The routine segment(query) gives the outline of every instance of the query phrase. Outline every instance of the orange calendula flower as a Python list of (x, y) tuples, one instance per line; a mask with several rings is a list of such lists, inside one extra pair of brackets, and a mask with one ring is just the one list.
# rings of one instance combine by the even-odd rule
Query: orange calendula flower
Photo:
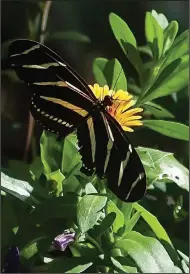
[(140, 126), (143, 124), (140, 120), (143, 116), (137, 115), (144, 110), (141, 108), (133, 108), (135, 102), (132, 95), (125, 91), (120, 89), (116, 91), (112, 90), (106, 85), (104, 87), (100, 87), (97, 83), (93, 86), (89, 85), (89, 86), (95, 95), (99, 100), (104, 101), (105, 96), (109, 96), (111, 99), (111, 103), (113, 104), (107, 106), (106, 109), (118, 122), (122, 127), (124, 131), (132, 132), (134, 131), (131, 127)]

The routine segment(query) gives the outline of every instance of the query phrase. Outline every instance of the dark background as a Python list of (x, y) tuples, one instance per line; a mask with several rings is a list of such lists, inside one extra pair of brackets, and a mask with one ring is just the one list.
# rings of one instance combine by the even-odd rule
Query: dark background
[[(54, 50), (70, 64), (84, 77), (88, 84), (92, 84), (94, 81), (92, 70), (92, 63), (95, 57), (104, 57), (110, 59), (115, 58), (119, 59), (126, 73), (127, 77), (135, 77), (135, 72), (130, 64), (125, 57), (120, 47), (114, 37), (109, 24), (108, 17), (110, 12), (113, 12), (120, 16), (129, 26), (136, 38), (139, 45), (146, 45), (144, 30), (145, 12), (154, 9), (159, 13), (163, 13), (167, 17), (168, 21), (175, 20), (179, 22), (179, 31), (178, 35), (188, 28), (188, 20), (189, 16), (188, 1), (131, 1), (119, 0), (89, 1), (85, 0), (77, 1), (61, 1), (52, 1), (48, 19), (47, 30), (51, 35), (56, 32), (75, 31), (85, 34), (89, 37), (90, 42), (84, 42), (65, 39), (53, 39), (45, 41), (45, 44)], [(28, 126), (29, 100), (29, 95), (24, 84), (15, 80), (14, 76), (9, 72), (2, 72), (1, 104), (2, 124), (2, 166), (8, 167), (8, 161), (14, 159), (19, 160), (23, 159)], [(28, 20), (35, 20), (36, 16), (42, 12), (39, 5), (40, 1), (13, 1), (1, 1), (2, 14), (1, 28), (2, 52), (2, 57), (6, 57), (7, 41), (11, 39), (22, 38), (32, 38), (39, 41), (39, 27), (34, 36), (29, 30), (28, 25)], [(187, 167), (188, 165), (188, 143), (163, 136), (150, 130), (140, 129), (130, 136), (134, 144), (155, 148), (165, 151), (173, 152), (176, 158)], [(166, 213), (166, 208), (158, 209), (159, 205), (149, 203), (146, 207), (150, 210), (158, 217), (169, 232), (175, 239), (180, 240), (184, 250), (187, 250), (188, 234), (188, 223), (187, 219), (174, 226), (170, 208)], [(175, 121), (181, 122), (188, 125), (188, 95), (187, 88), (177, 93), (177, 104), (172, 96), (164, 97), (154, 101), (169, 109), (176, 116)], [(172, 185), (171, 193), (176, 200), (179, 195), (179, 188)], [(188, 211), (188, 197), (187, 193), (183, 193), (185, 202), (185, 206)]]

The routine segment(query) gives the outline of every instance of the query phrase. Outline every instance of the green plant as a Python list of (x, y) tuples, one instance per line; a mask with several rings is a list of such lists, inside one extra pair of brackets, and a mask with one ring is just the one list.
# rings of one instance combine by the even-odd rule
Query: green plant
[[(43, 132), (40, 142), (40, 156), (36, 157), (30, 165), (17, 161), (9, 161), (9, 169), (2, 169), (2, 207), (3, 241), (2, 246), (3, 256), (6, 256), (7, 248), (11, 245), (18, 246), (20, 251), (20, 261), (25, 268), (33, 272), (68, 272), (72, 273), (91, 272), (162, 273), (188, 273), (188, 263), (187, 256), (180, 251), (173, 244), (168, 234), (156, 217), (144, 207), (138, 203), (123, 203), (107, 190), (103, 182), (95, 176), (87, 177), (80, 172), (81, 162), (80, 156), (77, 150), (77, 140), (74, 134), (70, 135), (63, 141), (58, 142), (54, 134)], [(166, 28), (166, 19), (163, 27), (155, 18), (155, 13), (146, 12), (145, 29), (148, 44), (142, 49), (152, 57), (148, 63), (143, 63), (135, 37), (125, 22), (115, 14), (110, 14), (110, 24), (114, 34), (126, 56), (138, 72), (138, 84), (130, 81), (126, 76), (118, 60), (109, 60), (102, 58), (98, 58), (94, 61), (93, 68), (97, 82), (101, 85), (107, 84), (111, 86), (116, 83), (114, 89), (128, 90), (129, 86), (136, 99), (136, 105), (141, 106), (155, 117), (160, 119), (144, 119), (144, 126), (170, 137), (188, 141), (188, 127), (178, 122), (161, 120), (161, 118), (174, 118), (169, 111), (156, 103), (151, 102), (156, 98), (169, 95), (175, 92), (179, 92), (188, 82), (188, 61), (187, 48), (188, 31), (183, 33), (175, 39), (178, 28), (177, 21), (170, 22)], [(154, 190), (159, 186), (161, 188), (174, 183), (181, 189), (188, 191), (188, 170), (173, 157), (172, 153), (160, 151), (152, 148), (138, 147), (137, 151), (146, 170), (148, 188)], [(49, 247), (56, 236), (67, 229), (75, 232), (76, 238), (69, 246), (70, 254), (65, 251), (58, 257), (53, 256), (49, 251)], [(176, 202), (175, 215), (179, 213), (183, 206), (182, 200)], [(187, 216), (184, 210), (182, 219)]]

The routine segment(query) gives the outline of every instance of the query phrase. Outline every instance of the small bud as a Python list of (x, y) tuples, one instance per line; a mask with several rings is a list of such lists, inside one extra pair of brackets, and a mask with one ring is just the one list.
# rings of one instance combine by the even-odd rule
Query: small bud
[(65, 231), (65, 232), (57, 236), (52, 243), (54, 248), (57, 250), (64, 251), (69, 244), (69, 243), (74, 242), (75, 234), (75, 232)]

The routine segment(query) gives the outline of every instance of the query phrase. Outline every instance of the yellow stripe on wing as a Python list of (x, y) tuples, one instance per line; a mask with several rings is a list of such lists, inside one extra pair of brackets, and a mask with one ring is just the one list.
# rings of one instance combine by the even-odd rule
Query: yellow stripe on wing
[(23, 54), (27, 54), (32, 51), (36, 49), (40, 48), (40, 45), (36, 45), (28, 49), (23, 52), (15, 54), (12, 54), (10, 57), (22, 55)]
[(35, 82), (32, 84), (36, 85), (47, 86), (51, 85), (49, 86), (55, 86), (68, 87), (68, 84), (66, 82), (62, 81), (59, 81), (55, 82)]
[(94, 129), (94, 125), (92, 117), (91, 117), (87, 120), (87, 124), (89, 132), (90, 140), (91, 144), (92, 156), (93, 164), (95, 161), (96, 145), (95, 133)]
[(39, 64), (37, 65), (31, 64), (27, 65), (23, 65), (24, 68), (28, 68), (41, 69), (48, 69), (48, 68), (53, 66), (56, 67), (60, 67), (60, 65), (62, 66), (66, 66), (66, 65), (60, 62), (52, 62), (50, 63)]
[(87, 116), (88, 112), (85, 110), (72, 104), (67, 102), (68, 101), (63, 101), (63, 100), (51, 97), (41, 96), (40, 96), (42, 99), (52, 102), (56, 104), (58, 104), (66, 108), (70, 109), (75, 112), (84, 117)]

